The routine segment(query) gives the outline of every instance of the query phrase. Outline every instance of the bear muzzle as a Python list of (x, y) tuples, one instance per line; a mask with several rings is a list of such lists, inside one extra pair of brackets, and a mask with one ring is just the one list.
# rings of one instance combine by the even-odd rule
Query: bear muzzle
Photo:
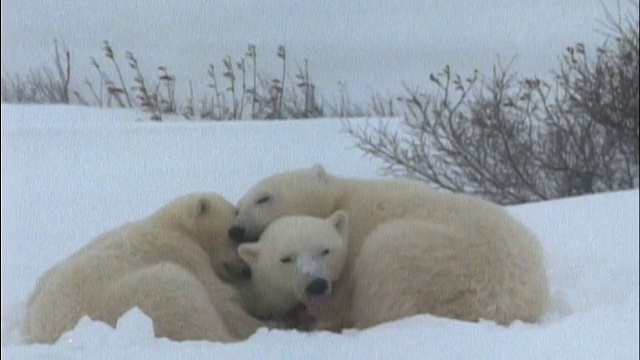
[(250, 280), (252, 276), (251, 269), (248, 265), (244, 264), (245, 263), (234, 264), (227, 262), (223, 262), (223, 267), (227, 275), (227, 278), (223, 278), (222, 281), (229, 281), (233, 282), (238, 281)]
[(334, 298), (332, 295), (332, 286), (326, 279), (320, 278), (316, 278), (309, 283), (305, 289), (306, 300), (304, 301), (305, 313), (312, 318), (318, 318), (331, 311)]
[(246, 231), (243, 227), (233, 226), (228, 231), (228, 237), (235, 241), (240, 242), (240, 243), (245, 242), (245, 235)]
[(323, 296), (330, 294), (331, 288), (327, 280), (322, 278), (316, 278), (309, 283), (305, 289), (305, 294), (310, 297)]
[(238, 226), (232, 226), (228, 231), (228, 237), (234, 241), (238, 243), (257, 242), (259, 238), (259, 234), (251, 234), (247, 232), (246, 228)]

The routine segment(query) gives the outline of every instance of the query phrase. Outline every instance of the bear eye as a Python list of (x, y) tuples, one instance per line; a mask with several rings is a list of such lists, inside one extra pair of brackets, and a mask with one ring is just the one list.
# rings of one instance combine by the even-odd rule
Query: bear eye
[(325, 255), (329, 254), (330, 250), (328, 249), (324, 249), (321, 253), (322, 256), (327, 256)]
[(270, 200), (270, 196), (266, 195), (267, 196), (264, 196), (260, 198), (256, 201), (256, 204), (262, 204)]
[(284, 263), (291, 263), (293, 259), (294, 258), (290, 255), (288, 256), (286, 256), (280, 259), (281, 262)]

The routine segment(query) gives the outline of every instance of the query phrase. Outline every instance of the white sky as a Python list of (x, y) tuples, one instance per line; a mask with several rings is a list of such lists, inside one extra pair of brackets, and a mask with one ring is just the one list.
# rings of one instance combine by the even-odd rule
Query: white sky
[(207, 66), (212, 62), (219, 68), (225, 53), (237, 59), (244, 54), (248, 43), (256, 43), (262, 68), (278, 75), (276, 48), (281, 44), (286, 46), (291, 60), (309, 59), (312, 77), (324, 95), (336, 93), (338, 81), (345, 82), (351, 91), (369, 94), (370, 87), (382, 93), (397, 92), (403, 81), (414, 84), (424, 83), (429, 74), (448, 64), (465, 76), (476, 68), (488, 73), (499, 55), (506, 62), (514, 55), (518, 55), (514, 68), (529, 74), (545, 75), (556, 66), (565, 47), (579, 41), (595, 47), (603, 41), (597, 21), (604, 19), (603, 4), (616, 12), (618, 0), (499, 0), (485, 1), (465, 0), (451, 1), (419, 0), (389, 1), (354, 0), (346, 1), (217, 1), (195, 0), (190, 1), (62, 0), (36, 1), (20, 0), (2, 0), (2, 70), (11, 73), (49, 63), (53, 55), (53, 38), (63, 39), (73, 55), (74, 83), (80, 84), (88, 74), (94, 76), (88, 59), (91, 55), (104, 62), (100, 48), (103, 40), (109, 40), (117, 54), (123, 56), (125, 50), (133, 51), (149, 76), (155, 75), (154, 68), (165, 64), (183, 85), (192, 79), (195, 86), (204, 86)]

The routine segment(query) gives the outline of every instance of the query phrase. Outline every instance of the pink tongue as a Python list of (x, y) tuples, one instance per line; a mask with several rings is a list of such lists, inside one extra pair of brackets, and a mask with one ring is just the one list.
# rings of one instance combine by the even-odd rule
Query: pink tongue
[(313, 299), (306, 304), (307, 313), (311, 316), (316, 318), (321, 316), (329, 310), (331, 303), (329, 296), (321, 296), (323, 297)]

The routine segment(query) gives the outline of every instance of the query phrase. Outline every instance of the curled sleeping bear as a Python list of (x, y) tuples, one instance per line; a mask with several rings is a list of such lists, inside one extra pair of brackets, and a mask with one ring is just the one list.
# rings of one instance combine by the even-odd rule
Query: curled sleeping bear
[[(283, 303), (267, 301), (249, 306), (252, 310), (271, 311), (268, 306), (277, 305), (279, 311), (294, 302), (299, 306), (306, 298), (316, 320), (314, 328), (336, 330), (352, 327), (364, 328), (387, 321), (422, 313), (470, 321), (485, 319), (506, 325), (516, 320), (535, 323), (546, 311), (549, 293), (542, 251), (535, 235), (498, 205), (468, 196), (437, 192), (418, 182), (409, 180), (364, 180), (343, 178), (329, 174), (323, 167), (317, 165), (307, 169), (296, 170), (274, 175), (256, 184), (238, 201), (238, 213), (229, 234), (235, 240), (248, 243), (238, 247), (239, 254), (252, 268), (253, 278), (250, 284), (260, 293), (273, 292), (272, 296)], [(322, 294), (318, 297), (306, 297), (303, 285), (297, 284), (295, 301), (285, 302), (277, 295), (284, 287), (281, 280), (299, 281), (300, 272), (310, 272), (306, 261), (298, 262), (298, 252), (311, 253), (324, 245), (307, 239), (317, 239), (309, 232), (320, 231), (306, 223), (314, 222), (310, 217), (330, 219), (342, 210), (348, 218), (348, 231), (334, 227), (333, 231), (348, 238), (346, 261), (338, 269), (322, 270), (335, 276), (335, 270), (340, 272), (338, 279), (326, 278), (326, 291), (340, 290), (339, 294)], [(289, 267), (277, 257), (288, 252), (294, 259)], [(329, 237), (330, 227), (325, 226), (318, 240)], [(296, 220), (279, 218), (292, 215)], [(263, 259), (264, 254), (270, 254), (271, 258)], [(308, 273), (303, 278), (309, 281)]]
[(88, 316), (115, 326), (119, 317), (135, 306), (152, 319), (156, 336), (179, 340), (206, 340), (228, 342), (246, 338), (265, 324), (247, 313), (240, 294), (236, 288), (222, 281), (242, 277), (247, 265), (236, 254), (236, 246), (226, 235), (234, 217), (234, 206), (217, 194), (186, 194), (174, 200), (146, 218), (123, 225), (98, 237), (65, 260), (56, 265), (41, 277), (27, 304), (27, 312), (22, 331), (25, 342), (53, 343), (65, 332), (72, 329), (81, 317)]

